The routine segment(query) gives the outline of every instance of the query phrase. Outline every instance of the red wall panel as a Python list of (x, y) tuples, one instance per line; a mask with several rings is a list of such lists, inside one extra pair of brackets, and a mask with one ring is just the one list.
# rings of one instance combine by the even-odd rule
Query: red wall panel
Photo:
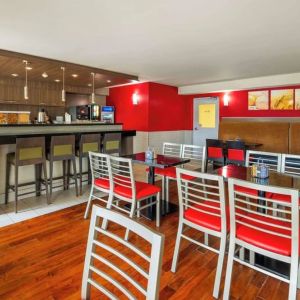
[[(111, 88), (109, 92), (109, 96), (107, 100), (107, 105), (115, 106), (116, 110), (115, 114), (117, 123), (123, 123), (123, 129), (129, 130), (148, 131), (149, 123), (149, 83), (139, 83), (141, 84), (136, 84)], [(133, 105), (132, 96), (136, 92), (140, 100), (137, 105)]]

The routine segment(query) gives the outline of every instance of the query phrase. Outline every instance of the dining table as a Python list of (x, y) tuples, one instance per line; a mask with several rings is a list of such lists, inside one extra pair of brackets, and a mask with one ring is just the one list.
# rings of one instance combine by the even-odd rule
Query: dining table
[[(222, 176), (224, 178), (225, 184), (228, 180), (228, 178), (234, 178), (251, 182), (263, 185), (283, 187), (284, 188), (291, 188), (300, 190), (300, 176), (278, 172), (269, 169), (269, 177), (262, 179), (255, 177), (251, 176), (251, 167), (240, 166), (234, 165), (227, 165), (212, 171), (212, 173)], [(262, 268), (285, 277), (288, 278), (289, 274), (289, 267), (286, 263), (275, 260), (259, 254), (255, 254), (255, 264)]]
[[(161, 169), (178, 166), (190, 162), (190, 159), (186, 158), (182, 158), (169, 156), (160, 154), (158, 154), (152, 159), (147, 159), (145, 151), (144, 152), (136, 153), (128, 155), (123, 155), (122, 157), (131, 159), (133, 163), (140, 164), (144, 165), (148, 167), (148, 183), (154, 185), (155, 183), (155, 168), (161, 168)], [(175, 204), (160, 199), (161, 215), (163, 216), (178, 210), (178, 206)], [(154, 220), (156, 212), (153, 206), (148, 206), (150, 207), (144, 209), (141, 213), (142, 215), (151, 220)], [(148, 203), (149, 203), (155, 199), (149, 198)]]

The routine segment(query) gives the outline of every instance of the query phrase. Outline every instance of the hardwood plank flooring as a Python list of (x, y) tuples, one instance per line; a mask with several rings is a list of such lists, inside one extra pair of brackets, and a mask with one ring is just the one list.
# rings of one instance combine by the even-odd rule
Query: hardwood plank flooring
[[(20, 300), (33, 299), (55, 300), (60, 299), (80, 299), (81, 282), (89, 222), (83, 219), (85, 204), (81, 204), (60, 211), (8, 226), (0, 229), (0, 299), (16, 299)], [(186, 241), (182, 241), (178, 269), (174, 275), (170, 270), (177, 230), (178, 214), (174, 213), (163, 218), (159, 231), (165, 234), (165, 244), (160, 291), (160, 299), (205, 299), (213, 299), (212, 294), (217, 258), (216, 254), (204, 249), (200, 249)], [(287, 299), (289, 285), (242, 266), (235, 263), (231, 291), (231, 299), (257, 299), (262, 300)], [(144, 219), (139, 221), (155, 229), (155, 223)], [(92, 299), (107, 299), (93, 290)], [(175, 184), (172, 184), (171, 198), (176, 202)], [(225, 272), (223, 272), (220, 300), (222, 296)], [(201, 239), (202, 235), (191, 232)], [(227, 266), (225, 261), (224, 271)]]

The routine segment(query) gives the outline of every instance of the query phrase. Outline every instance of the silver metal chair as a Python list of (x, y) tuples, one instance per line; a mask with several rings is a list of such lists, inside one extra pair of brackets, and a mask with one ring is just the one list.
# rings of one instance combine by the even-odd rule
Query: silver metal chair
[(284, 173), (293, 175), (300, 176), (300, 155), (286, 154), (282, 154), (281, 168), (281, 172)]
[[(223, 299), (229, 299), (232, 271), (234, 261), (270, 276), (283, 281), (289, 283), (289, 300), (296, 299), (299, 256), (299, 212), (298, 205), (299, 191), (295, 189), (289, 189), (271, 186), (261, 185), (231, 178), (228, 181), (229, 192), (230, 220), (230, 240), (227, 267)], [(290, 275), (289, 280), (281, 276), (242, 259), (235, 255), (237, 247), (242, 247), (256, 253), (290, 264)], [(266, 197), (272, 193), (282, 194), (291, 199), (289, 202), (285, 202)], [(245, 198), (245, 194), (236, 187), (240, 187), (257, 190), (261, 194), (254, 195), (246, 194), (247, 200)], [(274, 212), (269, 214), (270, 209)], [(277, 205), (273, 206), (274, 202)]]
[(262, 151), (247, 150), (246, 155), (246, 167), (248, 167), (255, 163), (257, 163), (260, 161), (266, 164), (270, 169), (271, 170), (275, 171), (280, 172), (281, 168), (281, 153), (264, 152)]
[[(155, 232), (151, 229), (116, 212), (99, 207), (94, 205), (92, 212), (86, 252), (82, 282), (81, 299), (90, 299), (91, 286), (110, 299), (119, 299), (121, 293), (129, 299), (141, 299), (141, 297), (151, 300), (158, 299), (164, 240), (164, 235)], [(138, 239), (133, 243), (127, 241), (118, 235), (116, 231), (111, 231), (105, 230), (98, 226), (100, 217), (114, 223), (118, 229), (123, 228), (136, 234)], [(145, 242), (149, 245), (150, 251), (145, 252)], [(135, 244), (142, 240), (142, 248)], [(116, 259), (122, 263), (115, 264)], [(146, 286), (141, 283), (147, 280)], [(112, 269), (113, 273), (109, 273)], [(128, 286), (132, 287), (129, 290)], [(129, 251), (131, 255), (128, 255)]]
[[(108, 196), (110, 192), (110, 182), (111, 172), (109, 172), (110, 164), (109, 155), (100, 153), (93, 152), (89, 152), (90, 170), (91, 168), (92, 181), (90, 193), (84, 217), (86, 219), (88, 215), (91, 205), (93, 199), (97, 199), (101, 201), (107, 205), (108, 200), (104, 199), (105, 196)], [(104, 198), (103, 196), (104, 192)]]
[[(181, 239), (183, 238), (197, 245), (212, 251), (219, 255), (213, 292), (213, 297), (218, 298), (226, 244), (226, 238), (228, 230), (225, 204), (224, 184), (223, 177), (209, 174), (186, 170), (177, 168), (177, 180), (179, 200), (179, 223), (171, 270), (171, 271), (176, 272), (178, 258)], [(190, 237), (185, 229), (192, 228), (204, 233), (211, 235), (220, 239), (220, 244), (219, 248), (214, 248), (210, 246), (205, 242), (205, 237), (203, 243)]]

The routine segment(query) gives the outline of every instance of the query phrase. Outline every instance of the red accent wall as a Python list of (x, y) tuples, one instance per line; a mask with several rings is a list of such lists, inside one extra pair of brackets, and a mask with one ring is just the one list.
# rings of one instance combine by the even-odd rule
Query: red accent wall
[[(109, 96), (107, 100), (107, 105), (115, 106), (116, 110), (115, 117), (116, 118), (115, 122), (119, 123), (123, 123), (123, 128), (127, 130), (148, 131), (149, 117), (149, 83), (139, 83), (141, 84), (136, 84), (111, 88), (109, 91)], [(133, 105), (132, 100), (132, 95), (136, 92), (139, 96), (139, 101), (138, 105)]]
[[(268, 110), (248, 110), (248, 90), (228, 92), (230, 98), (228, 107), (223, 106), (223, 97), (225, 93), (214, 93), (187, 95), (178, 95), (178, 89), (175, 87), (151, 82), (111, 88), (107, 104), (116, 106), (116, 122), (123, 123), (124, 129), (132, 129), (140, 131), (159, 131), (192, 130), (193, 126), (193, 99), (203, 97), (219, 97), (220, 101), (220, 117), (296, 117), (300, 117), (300, 110), (288, 110), (284, 111)], [(300, 88), (300, 85), (293, 86), (259, 89), (255, 90), (269, 90), (269, 96), (271, 90), (278, 89)], [(139, 101), (138, 105), (132, 105), (132, 96), (135, 92), (139, 95)]]

